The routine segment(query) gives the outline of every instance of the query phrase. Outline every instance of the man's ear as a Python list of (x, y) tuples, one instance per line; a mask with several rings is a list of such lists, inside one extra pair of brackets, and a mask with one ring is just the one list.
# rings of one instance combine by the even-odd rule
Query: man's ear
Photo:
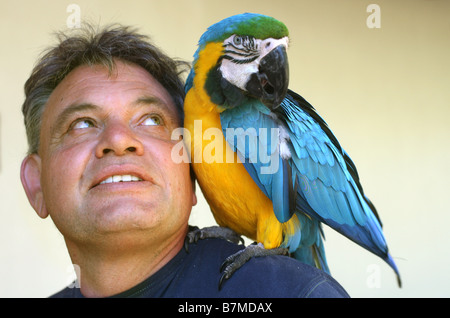
[(195, 174), (191, 165), (190, 166), (190, 173), (192, 185), (192, 206), (194, 206), (198, 203), (196, 193), (196, 178)]
[(197, 198), (194, 190), (192, 200), (192, 206), (195, 206), (198, 202), (197, 203)]
[(45, 218), (48, 216), (48, 212), (46, 208), (43, 196), (41, 185), (41, 158), (37, 154), (33, 154), (26, 157), (23, 161), (21, 167), (21, 171), (20, 175), (22, 184), (24, 188), (29, 201), (32, 206), (37, 213), (41, 218)]

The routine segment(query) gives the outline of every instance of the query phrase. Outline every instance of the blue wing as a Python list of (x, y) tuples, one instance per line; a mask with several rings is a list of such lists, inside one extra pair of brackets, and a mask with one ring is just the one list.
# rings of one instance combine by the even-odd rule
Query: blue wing
[(221, 122), (224, 135), (228, 143), (237, 154), (254, 181), (272, 202), (277, 218), (282, 222), (288, 221), (295, 212), (302, 227), (295, 230), (295, 234), (289, 237), (285, 237), (284, 246), (289, 248), (290, 252), (298, 259), (313, 266), (317, 266), (329, 273), (323, 245), (323, 233), (319, 221), (309, 217), (300, 210), (296, 208), (295, 203), (296, 194), (292, 185), (292, 170), (290, 162), (281, 158), (278, 151), (279, 131), (278, 123), (267, 108), (258, 101), (253, 100), (234, 108), (229, 109), (221, 113)]
[[(306, 229), (301, 229), (299, 248), (307, 242), (315, 242), (326, 265), (321, 239), (316, 238), (322, 230), (313, 221), (323, 222), (363, 247), (384, 259), (395, 271), (399, 277), (398, 271), (389, 253), (376, 210), (369, 200), (364, 195), (355, 166), (324, 121), (309, 103), (296, 93), (289, 91), (281, 105), (273, 114), (257, 101), (221, 113), (222, 127), (226, 136), (226, 128), (255, 128), (258, 142), (251, 143), (247, 146), (241, 146), (232, 143), (249, 173), (265, 194), (272, 200), (275, 213), (280, 222), (286, 222), (295, 213), (302, 221), (309, 222), (305, 214), (311, 217), (308, 228), (313, 230), (305, 236)], [(263, 136), (259, 132), (259, 128), (276, 128), (285, 127), (289, 137), (288, 146), (291, 157), (287, 160), (280, 157), (279, 148), (273, 146), (273, 138), (267, 138), (267, 142), (261, 142)], [(270, 164), (251, 159), (255, 152), (270, 154), (272, 158), (272, 165), (277, 159), (279, 169), (267, 174), (262, 173), (262, 169)], [(295, 253), (301, 253), (301, 249)]]

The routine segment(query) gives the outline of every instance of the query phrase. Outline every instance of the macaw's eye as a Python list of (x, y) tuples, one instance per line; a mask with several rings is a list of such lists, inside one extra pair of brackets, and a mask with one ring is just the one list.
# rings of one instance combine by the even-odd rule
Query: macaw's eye
[(141, 125), (146, 126), (158, 126), (163, 124), (163, 122), (160, 116), (154, 114), (150, 114), (152, 115), (145, 116), (141, 122)]
[(242, 38), (243, 37), (239, 36), (236, 35), (233, 40), (234, 44), (237, 45), (241, 45), (242, 43)]

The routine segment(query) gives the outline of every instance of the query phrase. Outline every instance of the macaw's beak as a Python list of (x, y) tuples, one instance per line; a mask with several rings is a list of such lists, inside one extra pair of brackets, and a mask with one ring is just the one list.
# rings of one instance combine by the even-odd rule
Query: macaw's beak
[(289, 81), (289, 67), (286, 49), (284, 45), (279, 45), (261, 59), (258, 73), (253, 73), (246, 86), (248, 93), (254, 97), (259, 99), (268, 107), (273, 110), (279, 106), (287, 93)]

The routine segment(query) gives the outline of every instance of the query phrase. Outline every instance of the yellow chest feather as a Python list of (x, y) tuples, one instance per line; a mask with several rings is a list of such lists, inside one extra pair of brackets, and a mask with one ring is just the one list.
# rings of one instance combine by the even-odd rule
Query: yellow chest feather
[[(193, 167), (199, 184), (205, 197), (208, 202), (216, 220), (219, 225), (228, 227), (239, 233), (264, 244), (266, 248), (273, 248), (280, 245), (283, 237), (282, 226), (275, 217), (273, 210), (272, 203), (259, 188), (255, 183), (224, 138), (220, 121), (220, 114), (216, 105), (212, 104), (203, 89), (194, 88), (204, 86), (205, 77), (197, 76), (194, 79), (194, 87), (186, 94), (185, 105), (185, 128), (188, 132), (185, 142), (190, 152)], [(197, 70), (199, 74), (204, 74), (205, 70)], [(217, 62), (212, 59), (211, 63)]]
[(221, 133), (219, 114), (210, 114), (194, 121), (188, 117), (185, 126), (190, 132), (191, 137), (190, 146), (192, 164), (199, 184), (206, 199), (210, 205), (212, 211), (219, 225), (229, 227), (239, 233), (256, 240), (256, 235), (258, 219), (265, 214), (273, 214), (271, 201), (267, 198), (253, 181)]

